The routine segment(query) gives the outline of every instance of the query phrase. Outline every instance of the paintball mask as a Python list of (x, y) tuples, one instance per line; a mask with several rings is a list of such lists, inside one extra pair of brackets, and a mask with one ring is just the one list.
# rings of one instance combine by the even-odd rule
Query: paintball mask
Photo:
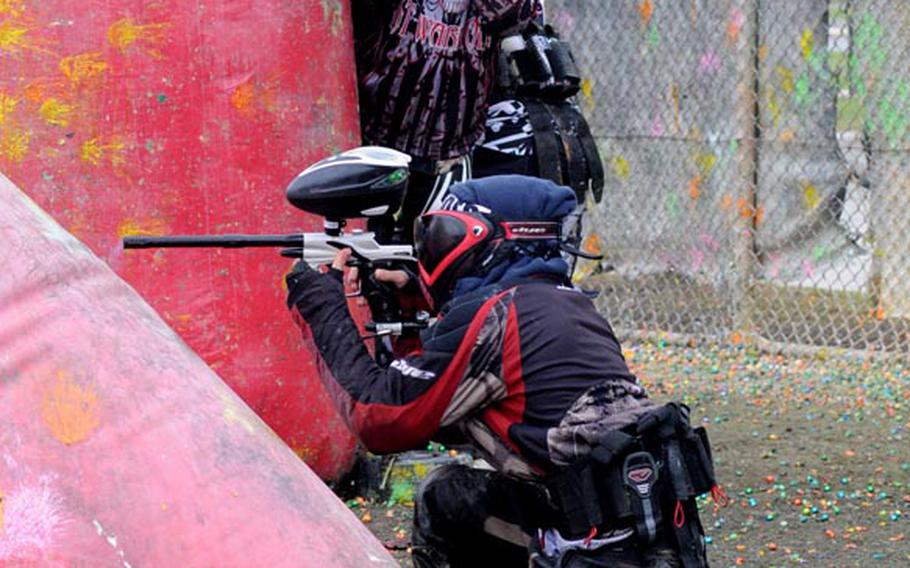
[(498, 257), (511, 247), (503, 247), (504, 243), (519, 241), (555, 240), (559, 238), (560, 223), (555, 222), (533, 221), (499, 221), (495, 216), (474, 212), (438, 210), (423, 215), (414, 221), (415, 255), (418, 260), (421, 283), (438, 308), (449, 296), (457, 280), (465, 276), (483, 276), (490, 268), (498, 263)]

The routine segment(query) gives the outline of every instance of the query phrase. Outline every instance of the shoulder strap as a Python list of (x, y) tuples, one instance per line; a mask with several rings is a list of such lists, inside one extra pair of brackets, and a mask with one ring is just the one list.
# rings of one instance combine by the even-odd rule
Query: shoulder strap
[(604, 181), (604, 170), (595, 139), (584, 116), (579, 112), (579, 119), (577, 123), (577, 133), (582, 149), (588, 172), (592, 194), (596, 203), (600, 203), (603, 197)]
[(559, 146), (559, 139), (555, 131), (555, 125), (554, 118), (546, 104), (531, 97), (523, 99), (533, 131), (536, 157), (538, 168), (538, 174), (541, 178), (548, 179), (560, 184), (564, 183), (561, 165), (561, 152)]
[(550, 110), (556, 121), (558, 138), (563, 150), (561, 158), (564, 171), (564, 184), (572, 188), (575, 192), (579, 202), (583, 202), (588, 184), (588, 175), (584, 153), (578, 133), (578, 123), (584, 120), (571, 104), (564, 101), (560, 101), (550, 104)]

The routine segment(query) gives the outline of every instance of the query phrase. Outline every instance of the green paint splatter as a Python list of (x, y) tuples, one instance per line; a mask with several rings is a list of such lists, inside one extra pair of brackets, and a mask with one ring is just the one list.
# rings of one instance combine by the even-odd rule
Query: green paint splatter
[(665, 201), (665, 208), (670, 217), (674, 218), (678, 216), (680, 210), (679, 205), (679, 197), (674, 193), (669, 193)]
[(863, 126), (865, 109), (863, 101), (860, 97), (849, 97), (847, 98), (841, 98), (838, 102), (838, 131), (860, 130)]
[(146, 150), (150, 153), (154, 153), (154, 141), (151, 139), (147, 139), (145, 146)]
[(647, 39), (648, 44), (653, 47), (657, 47), (660, 43), (661, 39), (657, 26), (652, 22), (649, 28)]
[(898, 81), (897, 95), (901, 102), (906, 102), (907, 99), (910, 99), (910, 85), (903, 77)]
[(162, 93), (163, 94), (158, 94), (157, 97), (158, 102), (163, 104), (164, 103), (167, 101), (167, 97), (166, 95)]
[(907, 114), (888, 100), (882, 100), (879, 105), (878, 112), (878, 116), (882, 125), (883, 133), (887, 138), (892, 149), (896, 149), (907, 130), (908, 124)]
[(797, 80), (795, 85), (794, 98), (795, 102), (799, 105), (804, 105), (809, 102), (810, 85), (810, 81), (807, 74), (803, 72)]
[(405, 480), (400, 480), (392, 483), (390, 495), (387, 502), (387, 505), (398, 504), (405, 504), (413, 502), (415, 491), (413, 483)]
[(816, 245), (813, 249), (812, 256), (813, 260), (817, 263), (825, 257), (827, 253), (827, 248), (822, 245)]
[(329, 23), (330, 21), (332, 35), (337, 36), (339, 31), (343, 24), (343, 4), (337, 0), (321, 0), (321, 4), (324, 22)]
[(886, 50), (882, 48), (881, 41), (884, 34), (881, 26), (875, 17), (865, 12), (855, 33), (855, 48), (858, 53), (862, 54), (860, 58), (867, 59), (873, 66), (867, 70), (875, 73), (879, 71), (886, 60), (888, 56)]
[(739, 147), (739, 141), (736, 139), (732, 139), (729, 144), (729, 153), (734, 154), (738, 151)]
[(42, 172), (41, 174), (42, 178), (46, 181), (51, 181), (55, 178), (54, 177), (53, 175), (47, 172)]

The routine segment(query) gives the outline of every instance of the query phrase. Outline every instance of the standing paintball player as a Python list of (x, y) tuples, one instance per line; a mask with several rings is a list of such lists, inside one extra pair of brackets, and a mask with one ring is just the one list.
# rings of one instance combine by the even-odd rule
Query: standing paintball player
[[(563, 230), (577, 249), (581, 246), (582, 222), (589, 194), (599, 204), (603, 194), (604, 174), (596, 142), (575, 98), (581, 87), (581, 74), (568, 42), (561, 38), (541, 14), (521, 31), (503, 38), (498, 57), (496, 79), (487, 115), (485, 135), (475, 147), (472, 159), (472, 177), (478, 178), (502, 174), (518, 174), (544, 178), (569, 187), (576, 192), (578, 207), (565, 221)], [(577, 257), (565, 255), (573, 273)]]
[(567, 264), (560, 254), (560, 224), (576, 207), (575, 192), (550, 181), (521, 176), (496, 176), (454, 185), (441, 209), (419, 216), (413, 230), (421, 284), (431, 297), (439, 319), (423, 332), (421, 349), (382, 368), (371, 358), (348, 311), (341, 280), (348, 252), (342, 251), (326, 274), (299, 262), (287, 277), (289, 309), (318, 349), (323, 380), (342, 415), (367, 448), (376, 453), (400, 452), (424, 445), (431, 439), (467, 440), (494, 468), (493, 472), (450, 464), (436, 469), (422, 483), (415, 501), (412, 557), (416, 567), (471, 566), (531, 566), (690, 568), (707, 566), (702, 529), (694, 497), (716, 489), (707, 436), (689, 426), (687, 407), (677, 404), (655, 405), (627, 367), (613, 330), (587, 296), (567, 283)]
[(352, 0), (363, 143), (393, 148), (411, 156), (411, 181), (400, 216), (394, 224), (385, 219), (370, 225), (382, 240), (388, 240), (392, 235), (383, 233), (392, 227), (398, 240), (409, 240), (412, 221), (423, 212), (436, 208), (450, 184), (470, 178), (470, 153), (483, 132), (488, 101), (493, 85), (500, 36), (528, 23), (539, 11), (537, 0)]

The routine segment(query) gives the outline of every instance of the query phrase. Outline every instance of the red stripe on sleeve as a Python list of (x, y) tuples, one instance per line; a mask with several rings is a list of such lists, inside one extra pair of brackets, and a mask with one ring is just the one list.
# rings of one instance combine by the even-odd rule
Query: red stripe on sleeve
[(503, 377), (506, 385), (507, 395), (505, 399), (486, 410), (483, 416), (484, 420), (491, 429), (495, 433), (517, 453), (520, 453), (519, 447), (509, 438), (508, 430), (511, 425), (522, 421), (525, 409), (525, 385), (523, 379), (520, 340), (516, 310), (514, 302), (509, 308), (503, 347)]

